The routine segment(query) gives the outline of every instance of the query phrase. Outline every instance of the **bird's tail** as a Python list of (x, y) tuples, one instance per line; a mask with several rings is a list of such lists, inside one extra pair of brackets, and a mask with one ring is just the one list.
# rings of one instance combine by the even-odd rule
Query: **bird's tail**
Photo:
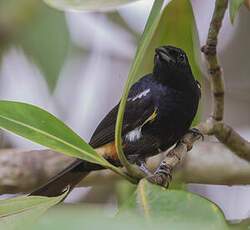
[(29, 196), (46, 196), (51, 197), (61, 195), (68, 185), (70, 186), (70, 190), (71, 190), (85, 177), (92, 171), (95, 170), (103, 169), (103, 167), (99, 165), (85, 161), (78, 159), (54, 177), (50, 179), (47, 183), (31, 193)]

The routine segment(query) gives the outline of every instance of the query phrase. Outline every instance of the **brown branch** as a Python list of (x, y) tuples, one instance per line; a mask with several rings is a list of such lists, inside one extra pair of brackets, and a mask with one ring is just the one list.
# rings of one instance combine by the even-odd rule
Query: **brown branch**
[[(179, 182), (192, 183), (221, 184), (231, 185), (240, 184), (250, 184), (250, 163), (238, 157), (229, 150), (219, 143), (200, 142), (187, 154), (179, 166), (173, 169), (173, 181)], [(42, 150), (24, 151), (12, 149), (0, 150), (0, 194), (11, 193), (28, 193), (46, 182), (52, 177), (69, 165), (75, 159), (57, 152), (49, 150)], [(110, 185), (123, 178), (107, 169), (93, 172), (83, 180), (78, 186), (105, 185)], [(147, 163), (149, 169), (154, 172), (163, 158), (162, 154), (149, 159)], [(190, 148), (190, 143), (186, 144), (181, 143), (177, 154), (182, 151), (181, 158), (185, 155), (186, 147)]]
[(210, 81), (213, 101), (212, 110), (212, 118), (220, 122), (223, 118), (224, 106), (224, 81), (221, 68), (218, 63), (217, 54), (217, 48), (216, 50), (217, 45), (218, 35), (221, 27), (225, 12), (227, 8), (228, 4), (228, 0), (216, 0), (214, 12), (211, 21), (207, 38), (206, 45), (202, 47), (202, 51), (205, 55), (208, 68), (208, 72)]
[(217, 42), (218, 34), (220, 30), (224, 16), (226, 10), (228, 5), (228, 0), (216, 0), (215, 7), (208, 34), (206, 45), (202, 47), (202, 52), (204, 52), (206, 58), (212, 93), (213, 105), (211, 118), (204, 123), (200, 125), (201, 131), (206, 134), (210, 135), (214, 135), (220, 142), (224, 144), (232, 151), (241, 157), (249, 161), (250, 161), (250, 143), (242, 138), (238, 133), (234, 131), (232, 127), (223, 122), (224, 104), (224, 81), (222, 73), (221, 68), (218, 63), (216, 47), (217, 47)]
[(55, 175), (64, 168), (71, 163), (75, 159), (60, 153), (50, 150), (43, 150), (25, 151), (13, 149), (0, 149), (0, 194), (11, 193), (24, 193), (29, 192), (35, 188), (36, 188), (48, 181), (48, 179)]
[(228, 125), (223, 122), (219, 122), (215, 124), (214, 130), (214, 134), (218, 140), (229, 148), (229, 149), (240, 157), (246, 160), (250, 161), (250, 142), (247, 141), (243, 138), (234, 130)]
[[(193, 146), (192, 150), (188, 152), (183, 160), (173, 170), (173, 182), (182, 183), (216, 184), (221, 185), (239, 185), (250, 184), (250, 163), (240, 158), (222, 144), (213, 142), (198, 142)], [(90, 174), (90, 175), (80, 182), (79, 186), (104, 185), (108, 185), (120, 179), (119, 176), (109, 170), (103, 170), (101, 171), (96, 171)], [(155, 171), (164, 157), (162, 155), (158, 155), (148, 160), (147, 165), (151, 172)]]
[(191, 150), (195, 141), (199, 139), (202, 136), (190, 132), (185, 135), (173, 149), (169, 151), (165, 158), (160, 164), (158, 169), (164, 170), (164, 171), (169, 173), (169, 174), (158, 172), (151, 176), (147, 177), (148, 180), (153, 183), (159, 185), (164, 186), (168, 185), (172, 178), (171, 177), (172, 170), (183, 160), (187, 152)]

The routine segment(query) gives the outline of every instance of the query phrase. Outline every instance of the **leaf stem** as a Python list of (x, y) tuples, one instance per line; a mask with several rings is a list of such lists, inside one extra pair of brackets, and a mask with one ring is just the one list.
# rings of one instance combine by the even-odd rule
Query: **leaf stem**
[(115, 166), (111, 165), (107, 167), (106, 165), (107, 169), (108, 168), (122, 177), (127, 180), (134, 184), (137, 184), (138, 182), (138, 180), (124, 173), (123, 173), (121, 169)]

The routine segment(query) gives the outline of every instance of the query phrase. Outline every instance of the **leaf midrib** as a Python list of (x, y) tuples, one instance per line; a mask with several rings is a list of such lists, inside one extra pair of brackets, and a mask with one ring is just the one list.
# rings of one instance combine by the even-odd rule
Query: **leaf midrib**
[(150, 221), (150, 214), (148, 202), (146, 192), (145, 194), (146, 187), (146, 183), (145, 185), (144, 179), (138, 187), (139, 187), (139, 195), (141, 199), (141, 203), (143, 208), (145, 217), (147, 221)]
[[(103, 160), (98, 158), (93, 156), (93, 155), (76, 146), (71, 144), (68, 142), (53, 135), (42, 130), (38, 129), (34, 127), (24, 123), (16, 120), (14, 119), (9, 118), (3, 115), (0, 115), (0, 118), (2, 118), (8, 121), (10, 121), (22, 126), (23, 126), (37, 132), (53, 139), (60, 142), (65, 145), (70, 147), (80, 152), (81, 153), (86, 155), (92, 159), (93, 159), (100, 162), (101, 163), (105, 161)], [(6, 130), (8, 131), (7, 128)], [(5, 129), (4, 127), (3, 129)]]

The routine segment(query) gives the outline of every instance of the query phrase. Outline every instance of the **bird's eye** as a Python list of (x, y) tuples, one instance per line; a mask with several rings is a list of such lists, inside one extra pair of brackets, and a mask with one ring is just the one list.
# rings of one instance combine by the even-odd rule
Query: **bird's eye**
[(185, 62), (185, 58), (183, 54), (180, 54), (178, 57), (178, 62), (182, 62), (181, 63)]

